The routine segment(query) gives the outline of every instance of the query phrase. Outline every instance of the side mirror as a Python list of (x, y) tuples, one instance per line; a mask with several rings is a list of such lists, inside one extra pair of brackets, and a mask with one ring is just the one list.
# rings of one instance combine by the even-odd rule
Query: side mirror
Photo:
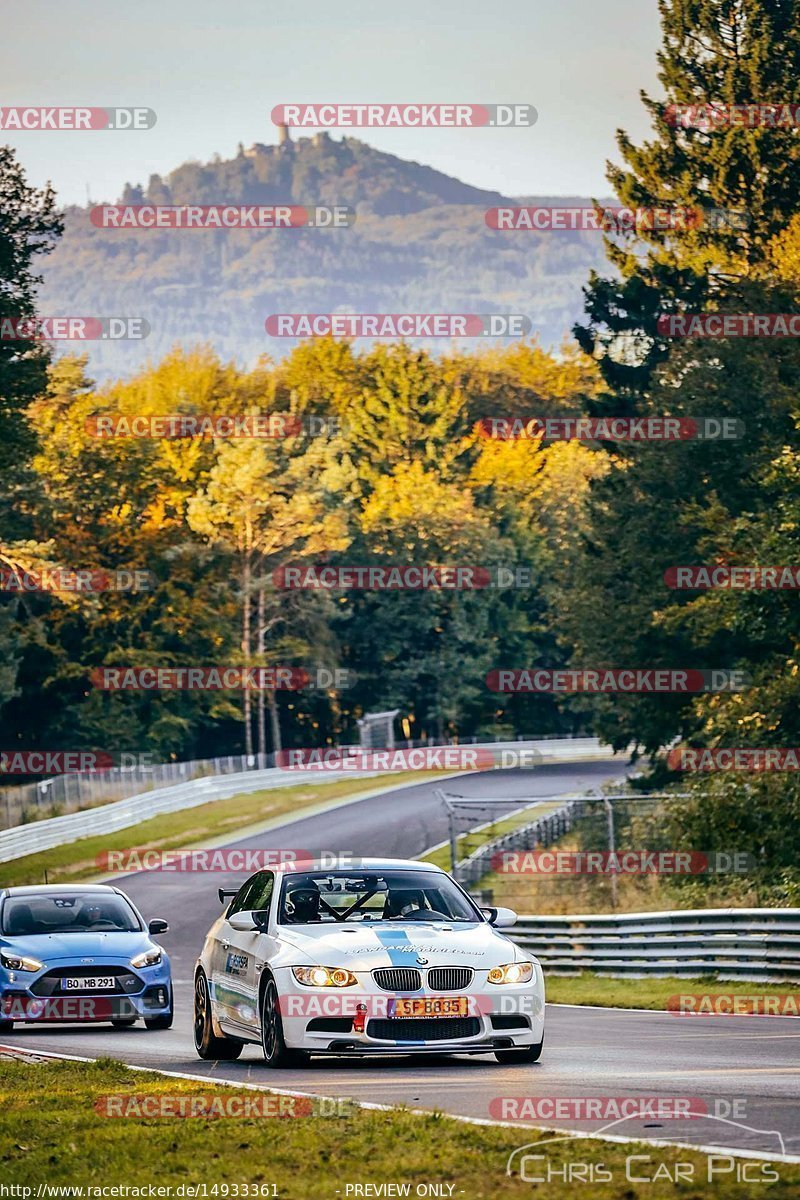
[(169, 925), (167, 921), (163, 919), (157, 918), (148, 922), (148, 932), (151, 934), (161, 934), (167, 932), (169, 929)]
[(516, 924), (517, 920), (517, 913), (509, 908), (501, 907), (483, 908), (481, 910), (487, 918), (490, 924), (498, 928), (509, 928)]
[(234, 914), (227, 919), (232, 929), (241, 932), (266, 931), (268, 920), (268, 913), (265, 911), (243, 911)]

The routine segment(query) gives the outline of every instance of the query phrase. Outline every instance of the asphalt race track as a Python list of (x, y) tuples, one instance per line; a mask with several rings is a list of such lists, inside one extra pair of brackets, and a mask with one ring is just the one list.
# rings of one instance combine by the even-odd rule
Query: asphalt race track
[[(198, 1075), (381, 1103), (400, 1103), (486, 1119), (495, 1097), (691, 1097), (703, 1102), (710, 1115), (688, 1120), (631, 1119), (606, 1130), (612, 1134), (800, 1156), (800, 1019), (761, 1017), (685, 1017), (662, 1013), (555, 1006), (548, 1007), (545, 1049), (540, 1063), (533, 1066), (499, 1066), (492, 1056), (382, 1059), (378, 1060), (317, 1059), (305, 1070), (267, 1072), (257, 1046), (246, 1047), (239, 1062), (208, 1065), (195, 1056), (191, 1031), (192, 976), (204, 935), (219, 911), (217, 888), (238, 886), (244, 875), (167, 873), (155, 871), (117, 879), (148, 918), (163, 916), (170, 921), (170, 932), (161, 938), (171, 957), (176, 985), (176, 1018), (173, 1030), (148, 1033), (142, 1026), (116, 1031), (104, 1026), (53, 1030), (18, 1027), (12, 1036), (14, 1046), (93, 1057), (107, 1054), (131, 1063)], [(241, 842), (236, 846), (351, 851), (355, 854), (412, 857), (448, 836), (445, 815), (431, 785), (425, 783), (302, 818)], [(625, 764), (605, 761), (580, 764), (553, 764), (530, 771), (508, 771), (466, 776), (447, 782), (446, 789), (469, 797), (508, 796), (510, 810), (531, 796), (586, 790), (625, 773)], [(531, 1122), (597, 1132), (606, 1125), (562, 1119)]]

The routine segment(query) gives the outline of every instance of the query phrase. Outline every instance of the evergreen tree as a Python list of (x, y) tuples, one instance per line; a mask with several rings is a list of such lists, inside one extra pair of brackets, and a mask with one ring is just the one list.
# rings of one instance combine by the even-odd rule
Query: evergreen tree
[(605, 400), (619, 413), (634, 411), (655, 367), (670, 351), (657, 329), (658, 314), (724, 305), (726, 293), (762, 267), (770, 241), (800, 208), (800, 131), (790, 126), (692, 128), (675, 118), (675, 108), (761, 104), (785, 105), (795, 100), (800, 61), (800, 3), (796, 0), (659, 0), (664, 44), (658, 56), (664, 101), (641, 95), (655, 127), (655, 138), (637, 147), (621, 129), (616, 137), (625, 166), (608, 163), (608, 177), (622, 205), (633, 208), (686, 207), (737, 214), (729, 220), (702, 219), (688, 231), (640, 230), (639, 235), (607, 238), (607, 252), (620, 277), (612, 279), (593, 274), (586, 292), (588, 323), (574, 330), (583, 349), (597, 357), (612, 395)]
[[(49, 355), (42, 341), (17, 341), (3, 335), (0, 339), (0, 569), (9, 569), (16, 560), (8, 555), (11, 542), (31, 536), (25, 512), (29, 481), (26, 472), (35, 441), (24, 415), (27, 404), (45, 388)], [(34, 257), (47, 252), (62, 229), (52, 189), (31, 189), (11, 147), (0, 145), (0, 332), (6, 323), (33, 319), (36, 314), (35, 291), (40, 279), (35, 272)], [(0, 707), (15, 693), (22, 640), (16, 624), (16, 600), (0, 597)]]

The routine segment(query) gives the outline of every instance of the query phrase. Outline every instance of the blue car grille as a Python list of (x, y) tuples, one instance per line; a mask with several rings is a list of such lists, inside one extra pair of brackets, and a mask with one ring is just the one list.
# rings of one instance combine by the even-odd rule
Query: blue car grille
[(66, 966), (49, 970), (31, 986), (30, 991), (37, 996), (92, 995), (91, 991), (86, 992), (62, 988), (62, 980), (69, 978), (81, 978), (105, 976), (113, 976), (115, 980), (115, 988), (113, 992), (105, 989), (97, 994), (108, 995), (126, 995), (139, 993), (145, 987), (142, 979), (128, 968), (119, 966), (106, 966), (99, 965), (88, 967)]

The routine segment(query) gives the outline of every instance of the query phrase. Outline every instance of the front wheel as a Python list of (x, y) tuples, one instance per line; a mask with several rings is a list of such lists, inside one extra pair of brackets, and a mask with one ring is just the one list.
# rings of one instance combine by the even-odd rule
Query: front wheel
[(136, 1017), (131, 1018), (115, 1018), (111, 1020), (112, 1026), (116, 1029), (124, 1029), (132, 1027), (136, 1022)]
[(243, 1048), (243, 1042), (223, 1036), (219, 1038), (214, 1032), (211, 1017), (211, 1005), (207, 981), (204, 973), (199, 971), (195, 981), (194, 1010), (194, 1044), (199, 1057), (205, 1060), (233, 1060), (238, 1058)]
[(495, 1052), (495, 1057), (498, 1063), (511, 1065), (512, 1064), (520, 1064), (533, 1063), (539, 1061), (543, 1047), (543, 1039), (539, 1043), (523, 1047)]
[(262, 993), (261, 1012), (261, 1040), (264, 1059), (268, 1066), (277, 1069), (304, 1066), (308, 1061), (308, 1053), (287, 1048), (285, 1043), (277, 989), (274, 979), (269, 977)]
[(14, 1025), (14, 1021), (4, 1020), (0, 1020), (0, 1036), (4, 1036), (12, 1033)]

